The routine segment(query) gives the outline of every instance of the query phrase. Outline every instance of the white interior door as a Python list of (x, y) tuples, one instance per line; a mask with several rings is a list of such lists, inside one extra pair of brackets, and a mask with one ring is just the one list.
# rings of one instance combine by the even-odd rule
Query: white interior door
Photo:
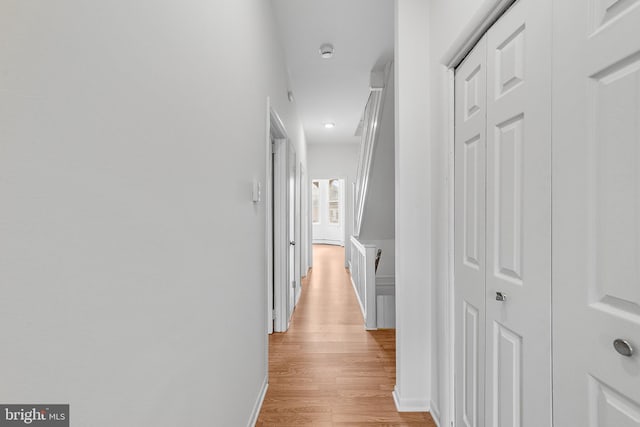
[(486, 323), (486, 419), (489, 426), (520, 426), (543, 427), (551, 425), (551, 112), (551, 34), (549, 29), (551, 21), (551, 3), (547, 0), (519, 0), (487, 31), (487, 140)]
[(313, 207), (312, 217), (313, 227), (313, 243), (322, 244), (344, 245), (344, 180), (336, 178), (329, 179), (315, 179), (312, 181)]
[[(554, 420), (556, 426), (620, 427), (640, 427), (640, 37), (640, 2), (631, 0), (564, 0), (554, 4), (554, 99), (553, 204), (554, 238), (553, 242), (554, 284)], [(613, 342), (622, 339), (635, 350), (627, 357), (623, 341), (615, 349)]]
[(455, 271), (455, 368), (456, 424), (463, 426), (551, 426), (551, 164), (550, 61), (551, 51), (549, 25), (551, 21), (549, 1), (520, 0), (513, 5), (488, 31), (456, 71), (455, 86)]
[(486, 40), (484, 37), (456, 70), (455, 85), (455, 250), (455, 281), (456, 285), (455, 300), (455, 362), (456, 424), (461, 426), (476, 427), (484, 425), (485, 333), (485, 204), (486, 190), (485, 182), (486, 166), (485, 154), (486, 146)]

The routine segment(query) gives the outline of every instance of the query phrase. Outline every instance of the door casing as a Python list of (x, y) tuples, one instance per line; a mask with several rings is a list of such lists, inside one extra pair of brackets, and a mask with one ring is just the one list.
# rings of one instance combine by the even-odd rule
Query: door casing
[[(339, 211), (340, 219), (339, 224), (333, 225), (328, 225), (325, 223), (318, 225), (314, 224), (314, 230), (312, 237), (313, 244), (327, 244), (345, 246), (345, 226), (346, 222), (345, 217), (345, 181), (343, 178), (335, 177), (329, 178), (315, 178), (311, 181), (320, 181), (320, 198), (320, 215), (322, 220), (324, 221), (328, 220), (328, 182), (332, 179), (337, 179), (340, 183), (340, 213)], [(330, 228), (336, 229), (338, 238), (331, 238), (331, 233)], [(321, 227), (328, 227), (324, 232), (320, 233), (318, 229)], [(323, 183), (326, 182), (327, 188), (323, 188)]]
[[(289, 221), (295, 221), (295, 212), (296, 187), (293, 188), (293, 196), (289, 190), (289, 154), (294, 148), (288, 137), (286, 130), (277, 112), (268, 103), (267, 161), (266, 186), (266, 241), (267, 257), (266, 261), (267, 291), (267, 333), (278, 332), (285, 332), (288, 328), (291, 312), (288, 301), (294, 294), (295, 290), (288, 285), (296, 274), (297, 268), (293, 268), (293, 274), (289, 273), (290, 262), (289, 258), (290, 248)], [(299, 174), (294, 176), (294, 186), (299, 186)], [(289, 209), (290, 203), (294, 204), (294, 209)], [(294, 279), (298, 283), (300, 279)]]

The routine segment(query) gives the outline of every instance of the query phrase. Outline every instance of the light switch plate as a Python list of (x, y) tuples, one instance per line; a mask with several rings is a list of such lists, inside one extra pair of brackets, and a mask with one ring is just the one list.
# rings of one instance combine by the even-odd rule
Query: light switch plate
[(254, 179), (253, 184), (252, 199), (253, 203), (259, 203), (261, 200), (261, 196), (262, 186), (260, 181)]

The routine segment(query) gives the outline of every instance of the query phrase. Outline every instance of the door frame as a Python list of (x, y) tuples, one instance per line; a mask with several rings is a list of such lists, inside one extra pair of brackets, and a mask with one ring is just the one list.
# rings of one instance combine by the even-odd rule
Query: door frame
[(346, 203), (347, 181), (342, 175), (336, 175), (325, 178), (313, 178), (309, 180), (309, 189), (311, 186), (313, 181), (328, 181), (336, 179), (340, 182), (341, 187), (340, 196), (340, 216), (341, 220), (340, 225), (340, 244), (332, 243), (328, 243), (330, 239), (320, 239), (326, 241), (324, 242), (314, 243), (313, 226), (312, 229), (312, 234), (311, 238), (312, 244), (326, 244), (346, 247), (347, 237), (347, 211), (345, 203)]
[(308, 210), (306, 201), (308, 196), (310, 185), (308, 181), (306, 170), (302, 162), (299, 162), (300, 174), (300, 180), (299, 184), (300, 196), (298, 202), (300, 210), (299, 221), (300, 244), (297, 245), (299, 251), (300, 279), (306, 277), (308, 272), (308, 252), (309, 248), (306, 242), (308, 242), (308, 234), (309, 228), (307, 223), (309, 218), (308, 215)]
[(320, 177), (310, 176), (308, 180), (309, 192), (308, 203), (309, 205), (308, 214), (309, 237), (308, 244), (310, 248), (310, 266), (312, 269), (313, 249), (313, 228), (311, 198), (311, 184), (313, 180), (328, 179), (339, 179), (343, 181), (342, 197), (343, 229), (343, 245), (345, 251), (344, 268), (350, 268), (350, 239), (354, 229), (355, 189), (355, 183), (349, 181), (349, 176), (342, 174), (332, 174), (330, 178), (323, 178), (326, 174)]
[[(279, 229), (284, 232), (279, 241), (286, 252), (281, 253), (285, 262), (281, 265), (285, 268), (283, 276), (277, 283), (275, 290), (286, 303), (283, 312), (279, 313), (276, 299), (276, 316), (280, 321), (280, 332), (285, 332), (288, 328), (300, 294), (299, 289), (300, 285), (299, 254), (299, 243), (300, 239), (299, 230), (300, 223), (299, 218), (299, 198), (300, 176), (298, 154), (291, 140), (287, 138), (278, 140), (281, 144), (277, 145), (276, 152), (280, 154), (283, 162), (284, 175), (280, 177), (283, 184), (280, 202), (281, 209), (280, 214), (275, 210), (276, 217), (284, 227)], [(277, 229), (274, 233), (274, 238), (278, 237)]]
[(505, 12), (516, 0), (484, 0), (472, 18), (461, 30), (453, 43), (441, 58), (442, 72), (446, 75), (447, 87), (446, 112), (447, 110), (448, 176), (446, 191), (447, 196), (448, 240), (448, 280), (449, 286), (446, 294), (447, 302), (443, 304), (444, 312), (443, 317), (446, 321), (445, 346), (448, 352), (447, 363), (449, 391), (448, 419), (440, 420), (441, 425), (452, 425), (455, 415), (456, 408), (455, 393), (455, 357), (456, 353), (455, 340), (455, 296), (456, 286), (454, 270), (455, 264), (455, 157), (455, 70), (488, 30)]
[[(266, 164), (265, 188), (266, 224), (266, 266), (265, 270), (267, 287), (267, 313), (266, 320), (268, 334), (286, 331), (288, 324), (286, 317), (287, 294), (286, 280), (287, 271), (286, 262), (286, 256), (288, 252), (288, 245), (283, 248), (284, 239), (277, 239), (275, 233), (279, 230), (287, 230), (286, 215), (274, 216), (276, 205), (286, 206), (286, 201), (276, 200), (274, 182), (279, 188), (278, 195), (286, 197), (286, 158), (277, 158), (283, 155), (279, 147), (287, 147), (288, 135), (281, 119), (276, 110), (272, 108), (269, 97), (267, 100)], [(277, 225), (275, 221), (281, 221)]]

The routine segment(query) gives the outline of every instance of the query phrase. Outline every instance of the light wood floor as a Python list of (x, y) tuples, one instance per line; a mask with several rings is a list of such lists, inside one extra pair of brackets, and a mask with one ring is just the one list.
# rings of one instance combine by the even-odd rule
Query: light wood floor
[(327, 426), (436, 426), (428, 413), (397, 413), (391, 394), (395, 383), (395, 330), (364, 331), (361, 312), (348, 275), (344, 267), (344, 248), (325, 245), (314, 245), (313, 269), (303, 284), (303, 293), (296, 309), (288, 332), (270, 336), (269, 388), (256, 426), (300, 426), (304, 425)]

